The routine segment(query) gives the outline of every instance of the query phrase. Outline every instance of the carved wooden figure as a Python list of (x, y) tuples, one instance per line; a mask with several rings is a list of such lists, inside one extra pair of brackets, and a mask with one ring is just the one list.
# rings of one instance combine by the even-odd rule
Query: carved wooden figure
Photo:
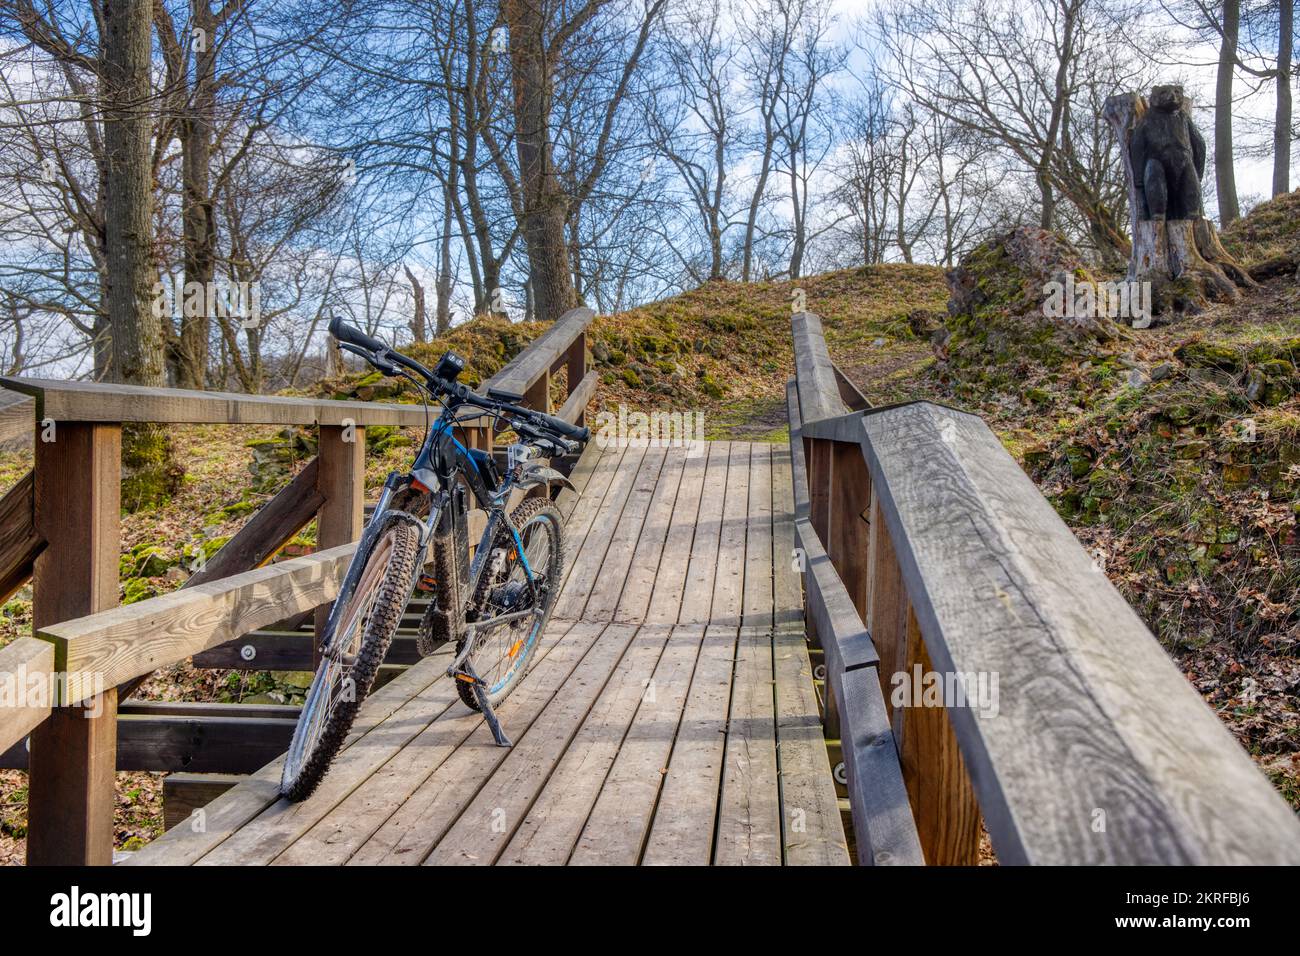
[(1213, 223), (1203, 215), (1201, 185), (1205, 162), (1205, 142), (1190, 117), (1190, 102), (1180, 86), (1155, 86), (1149, 101), (1136, 92), (1109, 97), (1102, 113), (1115, 132), (1128, 182), (1133, 241), (1128, 271), (1129, 281), (1151, 281), (1153, 307), (1156, 312), (1196, 310), (1207, 300), (1236, 300), (1242, 288), (1256, 285), (1244, 268), (1222, 248)]

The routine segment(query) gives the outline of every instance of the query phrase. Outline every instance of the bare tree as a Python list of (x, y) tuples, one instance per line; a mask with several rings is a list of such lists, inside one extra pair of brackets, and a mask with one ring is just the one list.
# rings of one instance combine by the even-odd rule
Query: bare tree
[(1129, 39), (1096, 0), (1035, 0), (1017, 5), (1005, 0), (895, 0), (877, 18), (875, 35), (888, 54), (887, 74), (902, 91), (926, 110), (994, 142), (1033, 176), (1037, 188), (1039, 224), (1050, 228), (1058, 222), (1058, 198), (1065, 197), (1087, 224), (1085, 234), (1104, 260), (1117, 261), (1127, 255), (1128, 243), (1112, 190), (1098, 185), (1119, 178), (1111, 153), (1102, 146), (1110, 134), (1078, 105), (1103, 100), (1108, 93), (1143, 85), (1151, 68), (1128, 55)]

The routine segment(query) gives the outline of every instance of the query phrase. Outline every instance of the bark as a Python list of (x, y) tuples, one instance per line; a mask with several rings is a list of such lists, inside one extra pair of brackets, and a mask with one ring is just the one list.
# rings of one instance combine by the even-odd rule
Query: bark
[(1133, 130), (1147, 107), (1141, 94), (1129, 93), (1109, 97), (1102, 114), (1114, 131), (1126, 177), (1133, 234), (1127, 277), (1132, 282), (1151, 282), (1153, 313), (1195, 310), (1208, 300), (1231, 301), (1239, 298), (1241, 288), (1257, 285), (1246, 271), (1220, 245), (1213, 222), (1205, 218), (1159, 221), (1140, 219), (1142, 208), (1130, 151)]
[(451, 251), (453, 211), (451, 195), (444, 195), (443, 228), (440, 243), (440, 257), (436, 288), (436, 335), (441, 336), (450, 331), (451, 321), (450, 301), (452, 288), (453, 270)]
[(1224, 0), (1223, 16), (1216, 85), (1214, 144), (1216, 187), (1220, 216), (1220, 225), (1225, 227), (1240, 217), (1233, 162), (1232, 101), (1233, 78), (1237, 55), (1240, 15), (1240, 0)]
[(568, 199), (555, 169), (550, 121), (553, 92), (552, 66), (545, 34), (547, 23), (541, 5), (532, 0), (509, 0), (502, 9), (509, 31), (509, 50), (522, 207), (520, 226), (526, 247), (537, 318), (551, 322), (576, 305), (576, 295), (568, 260), (565, 227), (568, 215)]
[(1070, 97), (1069, 70), (1074, 58), (1074, 41), (1081, 5), (1075, 0), (1063, 0), (1062, 9), (1064, 16), (1063, 33), (1058, 50), (1058, 63), (1054, 81), (1053, 99), (1048, 126), (1036, 175), (1040, 194), (1040, 226), (1045, 229), (1052, 229), (1055, 207), (1051, 180), (1054, 153)]
[[(182, 158), (182, 215), (184, 250), (184, 270), (186, 287), (195, 282), (206, 291), (215, 277), (216, 239), (210, 172), (216, 108), (216, 59), (215, 18), (207, 0), (193, 0), (191, 28), (203, 31), (203, 49), (195, 51), (194, 83), (188, 108), (180, 123)], [(205, 308), (200, 314), (188, 315), (182, 310), (177, 360), (178, 387), (200, 389), (205, 388), (211, 320)]]
[(412, 289), (413, 303), (413, 317), (410, 325), (414, 342), (421, 343), (426, 342), (426, 316), (425, 293), (424, 288), (417, 278), (407, 266), (403, 265), (403, 270)]
[(106, 272), (106, 304), (113, 345), (112, 379), (119, 382), (155, 386), (165, 385), (162, 330), (152, 311), (153, 264), (151, 250), (153, 196), (150, 155), (152, 125), (150, 111), (151, 4), (145, 0), (105, 0), (103, 8), (102, 76), (105, 157), (104, 186)]
[[(116, 382), (152, 386), (166, 385), (162, 323), (153, 314), (152, 291), (155, 272), (151, 252), (152, 225), (151, 102), (150, 70), (152, 11), (149, 0), (105, 0), (102, 10), (100, 79), (101, 83), (105, 157), (103, 174), (105, 273), (105, 300), (112, 345), (111, 378)], [(171, 443), (165, 428), (144, 422), (123, 427), (121, 500), (130, 512), (159, 503), (175, 491), (184, 472), (175, 463)]]
[(1294, 0), (1280, 0), (1279, 39), (1274, 137), (1274, 160), (1272, 192), (1274, 196), (1289, 192), (1289, 175), (1291, 152), (1292, 97), (1291, 88), (1291, 61), (1294, 43)]

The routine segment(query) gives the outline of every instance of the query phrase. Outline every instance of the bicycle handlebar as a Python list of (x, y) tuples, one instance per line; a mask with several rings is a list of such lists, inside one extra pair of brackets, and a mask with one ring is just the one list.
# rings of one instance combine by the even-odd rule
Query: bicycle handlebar
[(329, 331), (347, 351), (360, 355), (382, 372), (393, 374), (396, 366), (400, 365), (420, 375), (438, 392), (457, 398), (462, 402), (489, 410), (500, 410), (560, 435), (585, 443), (590, 439), (590, 428), (577, 426), (545, 413), (481, 395), (473, 391), (466, 385), (441, 378), (417, 362), (393, 350), (382, 342), (347, 324), (336, 315), (329, 323)]

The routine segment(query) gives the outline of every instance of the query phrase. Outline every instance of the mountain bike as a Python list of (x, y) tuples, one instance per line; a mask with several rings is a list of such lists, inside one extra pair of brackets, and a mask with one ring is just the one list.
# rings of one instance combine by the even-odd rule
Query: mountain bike
[[(564, 578), (563, 519), (549, 497), (530, 497), (508, 512), (512, 492), (554, 485), (573, 487), (564, 476), (541, 460), (577, 452), (590, 437), (590, 430), (473, 390), (457, 381), (465, 365), (453, 352), (445, 353), (432, 371), (336, 318), (328, 326), (341, 349), (360, 356), (385, 375), (404, 377), (416, 385), (429, 416), (435, 402), (442, 411), (430, 422), (409, 473), (390, 472), (363, 531), (321, 636), (319, 662), (284, 762), (280, 790), (289, 800), (303, 800), (316, 789), (345, 739), (382, 663), (408, 604), (418, 587), (431, 595), (416, 641), (424, 657), (453, 639), (457, 644), (448, 672), (466, 706), (481, 712), (498, 746), (512, 746), (494, 711), (528, 671)], [(504, 474), (488, 450), (469, 448), (454, 434), (466, 422), (487, 416), (498, 431), (512, 430), (517, 439), (509, 445)], [(488, 516), (475, 553), (469, 558), (470, 496)]]

